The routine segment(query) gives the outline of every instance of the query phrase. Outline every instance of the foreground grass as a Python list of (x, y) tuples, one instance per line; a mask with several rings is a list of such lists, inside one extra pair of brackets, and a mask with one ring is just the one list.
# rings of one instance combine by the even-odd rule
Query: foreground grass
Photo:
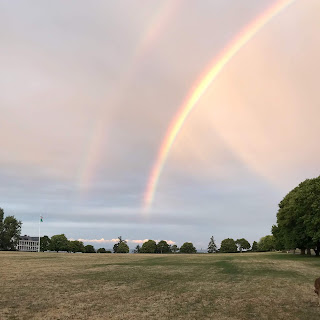
[(313, 283), (315, 278), (320, 276), (320, 259), (313, 257), (304, 257), (287, 254), (271, 253), (175, 255), (141, 255), (39, 253), (0, 252), (0, 319), (144, 319), (309, 319), (320, 319), (320, 309), (317, 305), (317, 298), (313, 291)]

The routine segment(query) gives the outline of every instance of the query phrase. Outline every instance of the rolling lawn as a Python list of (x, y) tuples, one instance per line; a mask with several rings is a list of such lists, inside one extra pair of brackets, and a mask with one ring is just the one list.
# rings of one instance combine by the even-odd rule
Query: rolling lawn
[(182, 255), (178, 254), (163, 255), (143, 254), (90, 254), (44, 253), (0, 252), (0, 319), (134, 319), (302, 319), (311, 320), (320, 318), (320, 309), (313, 285), (315, 278), (320, 277), (320, 258), (277, 253), (207, 254)]

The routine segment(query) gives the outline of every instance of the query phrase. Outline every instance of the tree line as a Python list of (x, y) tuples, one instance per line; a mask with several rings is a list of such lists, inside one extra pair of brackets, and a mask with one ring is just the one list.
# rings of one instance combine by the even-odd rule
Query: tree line
[(248, 251), (257, 252), (263, 252), (275, 250), (274, 239), (272, 235), (268, 235), (261, 238), (258, 242), (254, 241), (251, 246), (247, 240), (243, 238), (235, 240), (231, 238), (223, 239), (219, 249), (216, 244), (213, 235), (210, 239), (208, 246), (207, 253), (232, 253)]
[[(269, 235), (260, 239), (259, 242), (254, 241), (251, 248), (250, 244), (245, 238), (237, 239), (236, 241), (231, 238), (224, 239), (221, 243), (220, 249), (217, 247), (213, 235), (210, 239), (207, 251), (209, 253), (230, 253), (248, 251), (270, 251), (275, 249), (273, 236)], [(84, 245), (82, 241), (76, 240), (68, 240), (64, 234), (51, 236), (51, 240), (48, 236), (41, 237), (41, 242), (40, 251), (58, 251), (90, 253), (111, 253), (111, 250), (107, 250), (104, 248), (95, 249), (92, 245)], [(158, 243), (154, 240), (150, 239), (141, 245), (137, 245), (133, 251), (133, 253), (157, 253), (161, 254), (170, 253), (198, 253), (192, 242), (186, 242), (179, 248), (176, 244), (170, 245), (164, 240), (159, 241)], [(113, 253), (129, 253), (129, 247), (126, 240), (125, 241), (120, 235), (117, 242), (113, 245)]]
[[(96, 250), (92, 245), (86, 245), (85, 247), (82, 241), (74, 240), (68, 240), (64, 233), (59, 235), (55, 235), (50, 238), (47, 236), (41, 237), (41, 241), (40, 250), (43, 251), (57, 251), (55, 252), (64, 251), (68, 252), (99, 253), (112, 253), (104, 248), (100, 248)], [(137, 245), (133, 252), (134, 253), (178, 253), (176, 252), (185, 253), (197, 253), (196, 249), (191, 242), (185, 242), (179, 249), (176, 244), (172, 245), (168, 244), (166, 240), (162, 240), (157, 243), (153, 240), (148, 240), (141, 245), (143, 246)], [(125, 240), (119, 235), (118, 240), (113, 247), (113, 253), (129, 253), (129, 247), (126, 240)]]
[[(213, 237), (211, 237), (208, 247), (207, 253), (225, 252), (228, 253), (246, 251), (251, 249), (251, 251), (268, 251), (276, 249), (274, 237), (272, 235), (261, 238), (259, 242), (254, 241), (251, 248), (250, 242), (243, 238), (235, 240), (231, 238), (224, 239), (221, 243), (220, 249), (219, 247), (218, 249)], [(83, 241), (75, 240), (68, 240), (64, 233), (50, 237), (46, 236), (41, 237), (40, 246), (40, 251), (57, 251), (91, 253), (111, 253), (111, 250), (107, 250), (104, 248), (95, 249), (92, 245), (84, 245)], [(14, 216), (8, 216), (4, 218), (4, 211), (0, 207), (0, 250), (15, 250), (20, 237), (22, 222), (17, 220)], [(192, 242), (186, 242), (179, 248), (176, 244), (170, 245), (164, 239), (158, 242), (150, 239), (141, 245), (137, 245), (132, 253), (198, 253)], [(125, 241), (120, 235), (117, 242), (113, 245), (113, 253), (129, 253), (129, 247), (126, 240)]]

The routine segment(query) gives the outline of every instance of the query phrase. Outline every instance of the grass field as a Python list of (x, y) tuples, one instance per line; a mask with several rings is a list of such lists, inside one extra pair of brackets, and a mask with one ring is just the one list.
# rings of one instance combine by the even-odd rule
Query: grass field
[(320, 276), (320, 259), (313, 257), (302, 257), (289, 254), (269, 253), (175, 255), (107, 254), (27, 253), (17, 252), (0, 252), (0, 319), (164, 319), (304, 319), (308, 320), (320, 319), (320, 308), (313, 287), (314, 279)]

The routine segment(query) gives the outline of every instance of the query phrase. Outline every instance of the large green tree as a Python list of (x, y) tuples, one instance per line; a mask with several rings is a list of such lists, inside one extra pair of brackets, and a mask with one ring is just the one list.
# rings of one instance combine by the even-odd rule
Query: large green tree
[(49, 250), (58, 252), (61, 251), (70, 251), (69, 242), (69, 241), (64, 234), (59, 234), (61, 235), (55, 235), (51, 237), (51, 241), (49, 246)]
[(18, 220), (13, 216), (8, 216), (4, 218), (4, 212), (2, 208), (0, 208), (0, 250), (14, 250), (18, 243), (20, 238), (22, 222)]
[(224, 239), (221, 243), (220, 250), (220, 252), (227, 253), (232, 253), (237, 252), (237, 246), (235, 240), (231, 238), (226, 238), (228, 239)]
[(180, 253), (196, 253), (197, 251), (193, 244), (194, 243), (189, 242), (185, 242), (180, 248)]
[(156, 252), (159, 253), (169, 253), (171, 251), (170, 248), (169, 244), (164, 240), (161, 240), (156, 246)]
[(149, 240), (145, 242), (144, 242), (141, 248), (140, 252), (143, 253), (155, 253), (156, 251), (156, 242), (153, 240)]
[(246, 239), (242, 238), (241, 239), (237, 239), (236, 241), (236, 245), (238, 246), (240, 252), (244, 251), (243, 250), (243, 249), (246, 250), (250, 249), (251, 245), (250, 244)]
[(290, 249), (300, 248), (303, 255), (306, 250), (314, 249), (317, 255), (319, 255), (320, 249), (320, 177), (312, 179), (308, 179), (299, 184), (298, 186), (289, 192), (279, 204), (279, 209), (277, 215), (277, 225), (272, 227), (272, 231), (275, 238), (275, 246)]
[(207, 252), (209, 253), (213, 253), (217, 252), (217, 247), (214, 240), (214, 239), (213, 235), (210, 239), (208, 246)]

